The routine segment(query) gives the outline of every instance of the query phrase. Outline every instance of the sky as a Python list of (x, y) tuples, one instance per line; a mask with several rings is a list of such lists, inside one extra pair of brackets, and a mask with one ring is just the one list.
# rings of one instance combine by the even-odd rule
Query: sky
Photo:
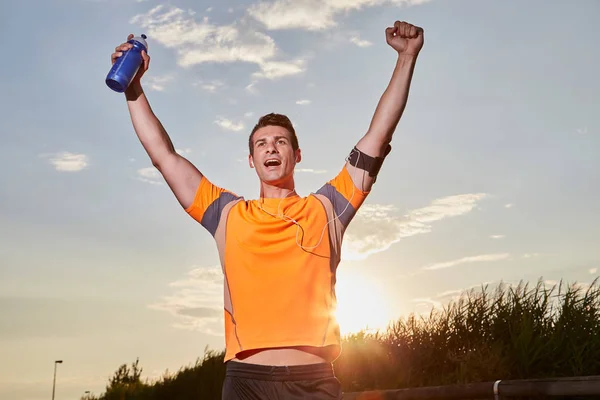
[(142, 82), (152, 106), (178, 150), (216, 184), (252, 200), (258, 196), (258, 179), (247, 163), (247, 135), (260, 116), (274, 111), (288, 115), (296, 127), (304, 157), (295, 174), (298, 193), (306, 196), (337, 174), (347, 155), (366, 130), (395, 65), (396, 53), (385, 43), (385, 28), (402, 19), (425, 29), (425, 43), (415, 69), (409, 101), (375, 186), (347, 231), (338, 276), (339, 319), (343, 333), (384, 326), (391, 320), (441, 307), (464, 290), (487, 284), (531, 282), (590, 284), (600, 273), (600, 100), (600, 55), (597, 51), (599, 2), (592, 0), (564, 1), (544, 0), (259, 0), (254, 1), (12, 0), (0, 2), (0, 42), (4, 56), (0, 69), (0, 314), (0, 399), (43, 400), (51, 395), (55, 359), (65, 361), (57, 367), (56, 399), (78, 399), (86, 390), (100, 395), (114, 370), (139, 358), (146, 379), (193, 364), (206, 348), (222, 350), (222, 282), (217, 251), (211, 235), (185, 213), (148, 159), (133, 130), (123, 95), (110, 90), (103, 82), (110, 68), (110, 53), (131, 33), (148, 35), (150, 68)]

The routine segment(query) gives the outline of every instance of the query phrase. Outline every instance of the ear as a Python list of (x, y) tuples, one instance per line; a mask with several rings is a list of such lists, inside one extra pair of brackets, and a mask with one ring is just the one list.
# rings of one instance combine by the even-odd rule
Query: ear
[(248, 158), (250, 168), (254, 168), (253, 158), (252, 155), (249, 155)]
[(300, 163), (302, 158), (301, 151), (300, 149), (297, 149), (295, 153), (296, 158), (295, 161), (296, 163)]

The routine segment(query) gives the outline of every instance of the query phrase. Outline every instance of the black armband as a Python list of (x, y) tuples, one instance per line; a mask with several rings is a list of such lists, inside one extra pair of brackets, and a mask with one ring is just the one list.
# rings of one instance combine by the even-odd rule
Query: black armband
[(391, 145), (388, 144), (385, 151), (383, 157), (372, 157), (364, 153), (355, 147), (353, 149), (348, 157), (350, 165), (368, 172), (370, 177), (376, 178), (382, 165), (385, 158), (391, 150)]

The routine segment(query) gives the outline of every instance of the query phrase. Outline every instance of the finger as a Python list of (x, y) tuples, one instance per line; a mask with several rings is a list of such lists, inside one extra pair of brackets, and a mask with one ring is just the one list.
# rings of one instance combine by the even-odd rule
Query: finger
[(132, 48), (133, 46), (132, 44), (128, 43), (122, 43), (122, 44), (118, 46), (115, 48), (115, 52), (122, 51), (126, 51)]
[(386, 33), (386, 37), (389, 38), (393, 37), (394, 33), (396, 29), (395, 27), (387, 27), (385, 33)]
[(416, 27), (411, 25), (410, 28), (409, 33), (409, 37), (412, 38), (416, 38), (417, 36), (417, 29)]
[(150, 57), (146, 52), (145, 50), (142, 50), (142, 53), (141, 53), (143, 61), (144, 69), (147, 70), (149, 66), (150, 61)]
[(134, 35), (130, 33), (127, 38), (127, 41), (131, 40), (134, 36)]
[(401, 37), (403, 37), (404, 24), (403, 22), (399, 22), (398, 24), (398, 28), (397, 35)]
[(411, 25), (405, 22), (403, 22), (402, 25), (402, 32), (401, 36), (404, 38), (408, 38), (410, 34), (410, 29)]
[(112, 54), (111, 55), (111, 61), (113, 64), (116, 60), (118, 58), (122, 56), (122, 52), (116, 52)]

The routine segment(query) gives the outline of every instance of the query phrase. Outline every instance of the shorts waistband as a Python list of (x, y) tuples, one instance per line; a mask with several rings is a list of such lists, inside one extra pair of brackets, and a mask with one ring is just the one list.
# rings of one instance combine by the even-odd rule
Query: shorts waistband
[(231, 377), (236, 377), (248, 379), (275, 381), (297, 381), (312, 380), (335, 377), (332, 363), (323, 363), (303, 365), (279, 366), (274, 366), (251, 364), (232, 361), (226, 362), (226, 376)]

